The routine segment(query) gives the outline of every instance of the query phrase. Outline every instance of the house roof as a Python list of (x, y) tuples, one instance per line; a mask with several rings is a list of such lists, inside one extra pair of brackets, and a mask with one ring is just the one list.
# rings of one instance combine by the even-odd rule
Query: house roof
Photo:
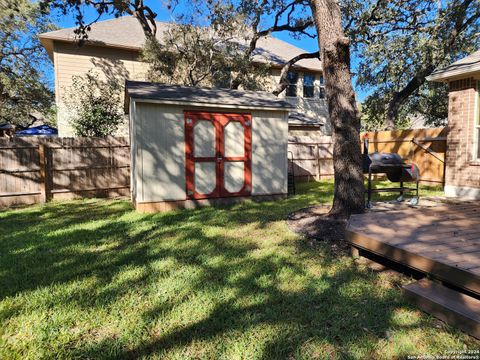
[[(88, 44), (109, 47), (129, 49), (138, 51), (141, 50), (145, 40), (145, 35), (137, 19), (130, 16), (114, 19), (102, 21), (95, 23), (91, 26), (91, 30), (88, 34)], [(273, 65), (281, 66), (294, 57), (306, 51), (274, 37), (270, 36), (266, 36), (259, 39), (253, 58), (254, 61), (271, 63)], [(75, 28), (72, 27), (44, 33), (39, 35), (40, 40), (49, 53), (52, 58), (53, 50), (53, 41), (75, 42), (77, 40), (74, 32)], [(319, 59), (304, 59), (296, 62), (296, 67), (314, 71), (322, 71), (321, 63)], [(161, 43), (165, 32), (171, 24), (171, 23), (157, 21), (157, 37)]]
[(297, 112), (292, 112), (289, 114), (288, 121), (289, 125), (294, 126), (299, 126), (318, 127), (323, 126), (326, 124), (325, 123), (321, 121), (320, 117), (313, 118), (303, 113)]
[(204, 88), (173, 85), (127, 80), (125, 88), (126, 90), (126, 102), (125, 107), (128, 111), (129, 103), (128, 98), (138, 101), (145, 102), (151, 102), (174, 105), (183, 105), (203, 107), (247, 109), (251, 110), (256, 109), (264, 109), (286, 111), (293, 109), (292, 105), (285, 101), (268, 92), (236, 90), (212, 88)]
[(480, 73), (480, 50), (479, 50), (464, 58), (459, 60), (444, 68), (435, 70), (431, 75), (426, 78), (430, 81), (443, 82), (450, 80), (448, 79), (456, 78), (462, 76), (469, 76), (475, 73)]

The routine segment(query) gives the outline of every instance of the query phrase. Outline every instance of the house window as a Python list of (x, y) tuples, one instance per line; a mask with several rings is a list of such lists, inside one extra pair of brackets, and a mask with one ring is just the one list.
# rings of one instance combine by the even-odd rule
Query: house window
[(315, 78), (313, 74), (304, 73), (303, 78), (303, 97), (306, 98), (313, 98), (314, 96), (314, 80)]
[(297, 84), (299, 76), (298, 73), (294, 72), (288, 72), (287, 77), (288, 84), (286, 90), (286, 96), (291, 97), (297, 97)]
[(321, 75), (320, 78), (319, 96), (320, 99), (325, 99), (326, 97), (325, 87), (325, 83), (323, 75)]

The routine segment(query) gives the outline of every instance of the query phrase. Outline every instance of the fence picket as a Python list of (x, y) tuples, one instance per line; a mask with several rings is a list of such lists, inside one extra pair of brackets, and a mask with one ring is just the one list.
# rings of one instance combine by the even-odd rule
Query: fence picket
[[(397, 153), (407, 161), (416, 163), (420, 169), (422, 182), (444, 184), (445, 168), (444, 162), (446, 149), (446, 128), (432, 128), (430, 129), (419, 129), (373, 132), (368, 133), (369, 140), (369, 151), (388, 152)], [(294, 157), (293, 161), (296, 180), (317, 180), (333, 176), (333, 161), (332, 154), (333, 144), (331, 138), (325, 136), (315, 142), (305, 137), (301, 139), (291, 138), (288, 144), (288, 150), (292, 152)], [(360, 136), (363, 140), (364, 133)]]

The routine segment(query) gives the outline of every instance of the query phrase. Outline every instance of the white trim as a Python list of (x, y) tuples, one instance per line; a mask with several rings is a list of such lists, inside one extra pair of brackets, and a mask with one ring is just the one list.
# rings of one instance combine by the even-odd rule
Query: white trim
[(461, 78), (466, 78), (472, 76), (476, 73), (480, 71), (480, 65), (472, 65), (468, 66), (468, 65), (461, 66), (459, 65), (458, 69), (445, 71), (446, 72), (440, 72), (437, 74), (433, 74), (426, 77), (426, 81), (435, 81), (439, 82), (448, 81), (455, 77), (461, 76)]
[(287, 112), (296, 108), (292, 106), (281, 107), (265, 106), (238, 105), (232, 104), (221, 104), (217, 103), (213, 100), (207, 103), (198, 102), (167, 100), (147, 99), (142, 99), (131, 97), (134, 102), (151, 103), (169, 105), (173, 105), (187, 107), (219, 108), (224, 109), (252, 110), (263, 110)]
[(464, 187), (455, 186), (449, 185), (445, 185), (444, 192), (446, 197), (454, 197), (459, 198), (480, 200), (480, 188)]
[(478, 156), (479, 152), (480, 140), (479, 134), (480, 124), (480, 104), (479, 100), (480, 96), (480, 81), (476, 81), (476, 85), (475, 87), (476, 91), (475, 95), (474, 116), (474, 123), (473, 127), (474, 135), (474, 142), (472, 158), (474, 162), (480, 160), (480, 157)]

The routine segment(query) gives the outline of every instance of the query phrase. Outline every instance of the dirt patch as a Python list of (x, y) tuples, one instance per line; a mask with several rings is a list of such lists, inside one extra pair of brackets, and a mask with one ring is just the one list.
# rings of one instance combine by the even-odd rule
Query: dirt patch
[(345, 230), (347, 222), (346, 220), (340, 220), (327, 217), (330, 206), (314, 206), (312, 207), (304, 208), (289, 214), (287, 218), (287, 224), (290, 230), (307, 238), (313, 240), (333, 243), (341, 249), (348, 249), (348, 245), (345, 239)]

